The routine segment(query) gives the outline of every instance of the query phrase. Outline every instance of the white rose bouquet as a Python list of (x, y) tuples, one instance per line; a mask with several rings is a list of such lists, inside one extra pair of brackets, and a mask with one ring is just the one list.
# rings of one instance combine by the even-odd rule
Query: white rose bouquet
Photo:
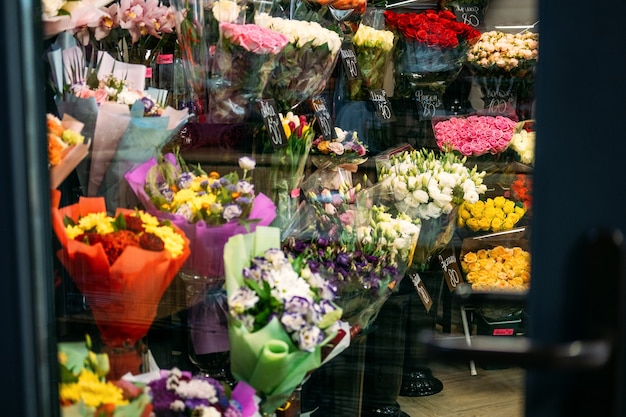
[(290, 20), (261, 13), (255, 17), (255, 23), (260, 26), (271, 29), (280, 33), (287, 37), (289, 41), (281, 54), (278, 65), (269, 80), (266, 91), (267, 95), (275, 99), (280, 110), (286, 112), (292, 109), (300, 103), (323, 91), (337, 61), (342, 40), (338, 33), (325, 28), (315, 21)]
[(533, 128), (533, 122), (531, 119), (526, 121), (518, 122), (516, 125), (515, 130), (509, 145), (517, 154), (522, 163), (531, 165), (534, 163), (535, 145), (535, 132)]
[(486, 190), (483, 180), (486, 173), (477, 171), (476, 167), (469, 169), (464, 165), (467, 159), (450, 152), (437, 153), (424, 149), (421, 150), (408, 150), (391, 156), (385, 165), (381, 163), (377, 178), (391, 193), (391, 204), (399, 211), (413, 218), (421, 218), (421, 229), (413, 260), (413, 268), (424, 271), (432, 256), (443, 250), (452, 238), (456, 222), (457, 208), (465, 201), (475, 203)]

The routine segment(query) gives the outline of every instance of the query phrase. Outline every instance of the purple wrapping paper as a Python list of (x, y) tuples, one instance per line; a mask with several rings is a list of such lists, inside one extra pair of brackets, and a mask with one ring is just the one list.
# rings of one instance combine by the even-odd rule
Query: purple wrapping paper
[[(224, 267), (223, 252), (224, 246), (230, 237), (237, 234), (243, 234), (254, 231), (258, 225), (267, 226), (273, 221), (276, 215), (276, 206), (270, 198), (261, 193), (256, 195), (253, 204), (248, 220), (259, 220), (255, 222), (251, 222), (249, 230), (236, 222), (232, 222), (217, 226), (206, 224), (203, 220), (196, 223), (190, 223), (182, 216), (161, 211), (156, 208), (144, 190), (146, 175), (152, 166), (156, 165), (156, 158), (151, 159), (126, 173), (125, 178), (143, 206), (145, 210), (161, 219), (167, 219), (178, 226), (185, 234), (191, 243), (191, 254), (180, 270), (191, 274), (212, 277), (220, 277), (224, 275)], [(176, 163), (173, 154), (168, 154), (164, 157), (171, 162)]]
[(218, 352), (224, 352), (229, 350), (228, 315), (228, 302), (225, 291), (220, 289), (215, 289), (199, 295), (200, 300), (194, 300), (189, 309), (189, 323), (193, 347), (195, 355), (203, 355)]

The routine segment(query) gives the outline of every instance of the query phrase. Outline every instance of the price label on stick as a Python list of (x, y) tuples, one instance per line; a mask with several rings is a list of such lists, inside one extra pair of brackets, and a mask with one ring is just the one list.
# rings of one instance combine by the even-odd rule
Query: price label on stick
[(348, 41), (344, 41), (340, 50), (340, 57), (348, 80), (353, 80), (360, 79), (361, 75), (358, 66), (356, 53), (354, 47), (352, 43)]
[(370, 90), (369, 93), (370, 101), (373, 103), (377, 116), (381, 122), (391, 122), (395, 121), (395, 117), (391, 109), (391, 105), (387, 98), (386, 93), (382, 88), (377, 90)]
[(331, 140), (336, 137), (330, 113), (327, 106), (324, 98), (320, 96), (315, 96), (310, 99), (309, 103), (316, 117), (316, 121), (319, 129), (322, 135), (325, 140)]
[(433, 305), (433, 301), (421, 278), (418, 273), (413, 273), (408, 276), (413, 284), (417, 293), (419, 296), (427, 312), (428, 313)]
[(283, 128), (281, 119), (274, 100), (272, 99), (260, 99), (257, 101), (260, 112), (269, 135), (270, 140), (274, 149), (279, 149), (288, 145), (288, 139)]
[(456, 256), (452, 248), (448, 247), (438, 255), (438, 259), (443, 271), (444, 278), (448, 286), (449, 291), (452, 292), (462, 283), (464, 282), (457, 260)]

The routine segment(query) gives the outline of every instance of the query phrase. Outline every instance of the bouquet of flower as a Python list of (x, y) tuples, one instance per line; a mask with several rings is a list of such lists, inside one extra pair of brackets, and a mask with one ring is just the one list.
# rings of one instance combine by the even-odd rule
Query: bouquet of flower
[(156, 316), (159, 301), (180, 268), (190, 255), (189, 241), (180, 229), (168, 222), (163, 222), (142, 210), (118, 209), (114, 217), (107, 215), (104, 197), (81, 197), (78, 203), (59, 208), (60, 192), (52, 189), (52, 225), (61, 247), (57, 255), (80, 291), (86, 299), (106, 346), (132, 346), (146, 334)]
[(493, 247), (474, 250), (467, 250), (462, 254), (461, 263), (461, 268), (466, 277), (467, 282), (471, 284), (473, 290), (478, 291), (528, 291), (531, 275), (530, 253), (519, 246), (507, 247), (497, 245)]
[(518, 122), (515, 127), (514, 133), (510, 142), (510, 148), (516, 152), (521, 162), (525, 164), (533, 165), (534, 161), (535, 139), (536, 136), (533, 127), (534, 121), (530, 120)]
[[(514, 107), (518, 107), (518, 101), (524, 102), (532, 99), (534, 84), (533, 80), (534, 72), (538, 58), (538, 46), (539, 38), (537, 33), (529, 32), (524, 32), (512, 34), (499, 31), (489, 31), (483, 33), (478, 40), (467, 52), (467, 63), (482, 91), (485, 108), (488, 112), (504, 114), (508, 110), (507, 103)], [(520, 119), (530, 118), (525, 114), (521, 114)]]
[(474, 232), (482, 231), (485, 232), (497, 232), (511, 230), (522, 218), (526, 212), (525, 208), (514, 201), (503, 196), (497, 196), (493, 198), (489, 198), (472, 203), (465, 201), (461, 204), (458, 211), (457, 226), (460, 228), (466, 228)]
[(379, 166), (378, 179), (389, 191), (391, 195), (390, 204), (399, 212), (405, 213), (411, 218), (421, 218), (421, 229), (416, 249), (413, 256), (412, 267), (420, 271), (427, 267), (431, 257), (445, 248), (452, 238), (459, 206), (465, 201), (473, 203), (479, 200), (479, 196), (487, 190), (483, 182), (485, 171), (478, 172), (475, 166), (471, 171), (465, 165), (466, 159), (450, 152), (436, 152), (423, 149), (421, 150), (407, 150), (393, 155), (384, 163)]
[(215, 57), (217, 76), (215, 80), (215, 84), (210, 87), (209, 104), (210, 121), (214, 123), (239, 123), (244, 121), (249, 112), (248, 106), (256, 99), (261, 98), (268, 82), (279, 61), (280, 54), (289, 42), (286, 36), (273, 30), (254, 24), (240, 24), (221, 22), (219, 26), (220, 40), (216, 48)]
[(127, 181), (143, 206), (148, 212), (160, 218), (169, 220), (183, 230), (191, 242), (191, 255), (182, 269), (197, 275), (212, 277), (224, 277), (223, 246), (232, 235), (249, 231), (260, 225), (269, 225), (275, 218), (275, 206), (267, 196), (255, 193), (253, 184), (249, 182), (248, 173), (254, 169), (255, 161), (247, 157), (240, 158), (239, 163), (244, 173), (242, 179), (235, 171), (222, 176), (216, 172), (205, 173), (201, 168), (191, 169), (183, 160), (170, 152), (158, 159), (152, 159), (125, 174)]
[(77, 168), (77, 174), (85, 196), (105, 196), (108, 210), (112, 212), (118, 207), (133, 207), (136, 202), (124, 187), (123, 175), (131, 168), (153, 157), (177, 132), (189, 116), (188, 109), (176, 110), (159, 102), (143, 89), (145, 68), (140, 65), (127, 64), (114, 60), (108, 53), (99, 53), (95, 68), (92, 62), (87, 62), (82, 49), (76, 46), (66, 48), (59, 45), (49, 53), (52, 80), (58, 92), (57, 107), (61, 115), (69, 114), (84, 124), (83, 135), (92, 138), (90, 157), (85, 159)]
[(323, 27), (316, 22), (297, 20), (290, 20), (279, 17), (273, 17), (265, 13), (255, 15), (255, 23), (260, 26), (271, 29), (286, 36), (288, 41), (280, 56), (278, 63), (267, 84), (265, 95), (276, 100), (279, 110), (286, 112), (293, 109), (299, 104), (311, 97), (322, 92), (335, 67), (342, 41), (338, 33)]
[(324, 183), (327, 188), (337, 190), (339, 186), (347, 181), (350, 186), (352, 183), (351, 174), (357, 171), (359, 165), (366, 161), (368, 149), (358, 137), (358, 133), (356, 130), (348, 131), (344, 130), (339, 127), (335, 127), (335, 138), (328, 140), (321, 135), (313, 141), (311, 151), (311, 161), (318, 168), (312, 175), (317, 177), (324, 178)]
[(359, 185), (353, 188), (341, 187), (339, 191), (323, 189), (319, 193), (308, 191), (305, 205), (301, 206), (298, 213), (300, 217), (283, 234), (284, 248), (310, 267), (314, 271), (320, 273), (337, 291), (336, 303), (342, 307), (343, 312), (342, 319), (355, 328), (365, 330), (373, 322), (385, 301), (402, 278), (408, 265), (420, 231), (420, 220), (410, 218), (403, 213), (395, 214), (377, 201), (382, 199), (379, 193), (386, 191), (379, 184), (363, 190)]
[(62, 416), (67, 417), (90, 417), (104, 415), (122, 415), (128, 417), (144, 417), (150, 415), (153, 409), (151, 399), (142, 385), (129, 382), (121, 379), (109, 380), (104, 379), (110, 372), (108, 355), (94, 352), (91, 345), (91, 339), (88, 335), (85, 342), (63, 342), (58, 344), (58, 357), (60, 373), (59, 398)]
[(480, 38), (480, 32), (465, 23), (457, 22), (454, 14), (446, 10), (437, 11), (431, 10), (420, 13), (397, 13), (388, 9), (384, 14), (388, 27), (400, 33), (396, 57), (400, 73), (413, 74), (439, 73), (452, 71), (457, 73), (465, 59), (465, 55), (470, 45)]
[[(118, 61), (145, 65), (149, 67), (151, 63), (161, 52), (161, 48), (174, 33), (175, 22), (173, 9), (168, 5), (163, 4), (160, 0), (117, 0), (105, 8), (101, 9), (105, 14), (100, 20), (98, 26), (93, 29), (93, 34), (97, 48), (102, 51), (107, 51)], [(89, 33), (85, 33), (85, 38), (89, 39)]]
[(341, 311), (334, 303), (334, 291), (322, 277), (307, 266), (294, 260), (280, 249), (280, 232), (278, 228), (258, 227), (254, 233), (236, 235), (230, 238), (224, 249), (226, 284), (230, 314), (231, 369), (234, 376), (254, 387), (261, 398), (261, 412), (271, 414), (285, 401), (310, 371), (319, 367), (322, 361), (321, 350), (337, 333)]
[(364, 100), (368, 98), (367, 92), (371, 90), (382, 89), (384, 81), (387, 63), (393, 58), (393, 48), (395, 44), (395, 34), (389, 30), (377, 29), (361, 22), (352, 40), (355, 50), (357, 58), (357, 64), (361, 74), (361, 78), (355, 80), (351, 80), (349, 84), (349, 96), (351, 100)]
[(177, 368), (169, 370), (161, 370), (158, 377), (150, 380), (147, 384), (146, 390), (152, 400), (153, 416), (158, 417), (176, 417), (199, 416), (228, 417), (252, 417), (258, 410), (253, 398), (254, 390), (243, 382), (238, 383), (236, 387), (231, 391), (218, 381), (204, 375), (198, 375), (192, 376), (190, 372), (182, 371)]
[(538, 57), (538, 33), (524, 32), (512, 34), (499, 31), (489, 31), (481, 34), (480, 38), (467, 50), (467, 61), (469, 65), (477, 74), (484, 75), (506, 74), (518, 77), (523, 77), (530, 71), (534, 70)]
[(192, 299), (187, 300), (194, 353), (198, 355), (227, 351), (228, 345), (226, 322), (226, 299), (223, 291), (224, 279), (224, 246), (231, 236), (253, 230), (260, 225), (268, 225), (275, 219), (276, 209), (272, 201), (262, 193), (256, 194), (247, 174), (255, 168), (255, 161), (243, 156), (239, 162), (244, 174), (241, 179), (236, 171), (222, 176), (216, 172), (205, 173), (200, 167), (191, 170), (182, 158), (169, 153), (157, 159), (152, 159), (127, 173), (126, 180), (146, 210), (159, 218), (168, 220), (183, 230), (191, 242), (191, 254), (180, 270), (182, 279), (198, 277), (211, 282), (211, 289), (215, 289), (214, 297), (205, 297), (205, 291), (201, 291)]
[(456, 151), (467, 157), (489, 154), (493, 155), (502, 153), (509, 147), (516, 127), (516, 122), (505, 116), (486, 116), (473, 115), (466, 117), (451, 117), (444, 120), (433, 121), (433, 129), (439, 150)]
[(57, 188), (63, 181), (76, 167), (88, 153), (90, 142), (85, 142), (85, 138), (81, 133), (83, 124), (70, 116), (66, 114), (62, 120), (49, 112), (46, 116), (47, 126), (48, 158), (48, 162), (50, 170), (51, 189)]
[(299, 188), (304, 176), (304, 171), (315, 133), (312, 126), (303, 115), (298, 116), (290, 112), (285, 115), (280, 114), (283, 128), (288, 139), (286, 146), (271, 151), (271, 163), (269, 184), (272, 188), (271, 196), (277, 208), (276, 218), (272, 225), (280, 228), (289, 223), (297, 208), (300, 193)]

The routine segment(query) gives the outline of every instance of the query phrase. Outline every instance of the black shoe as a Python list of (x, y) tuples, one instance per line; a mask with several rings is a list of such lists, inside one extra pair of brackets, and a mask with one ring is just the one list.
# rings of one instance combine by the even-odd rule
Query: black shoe
[(397, 404), (393, 406), (378, 407), (370, 410), (366, 412), (362, 413), (362, 417), (411, 417), (410, 415), (401, 410), (399, 405)]
[(431, 395), (436, 394), (443, 390), (443, 383), (432, 375), (431, 369), (424, 368), (403, 374), (402, 384), (399, 396), (410, 397), (428, 396)]

